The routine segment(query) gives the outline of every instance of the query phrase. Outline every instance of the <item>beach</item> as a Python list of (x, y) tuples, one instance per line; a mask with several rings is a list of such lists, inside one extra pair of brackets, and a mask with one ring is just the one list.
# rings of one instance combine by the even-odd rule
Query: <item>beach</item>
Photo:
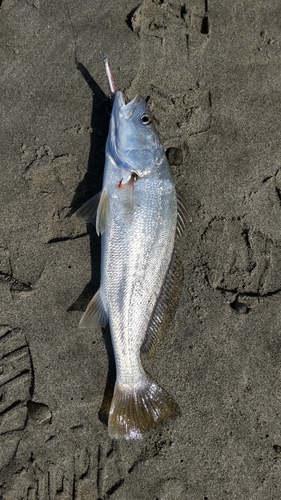
[[(281, 157), (280, 152), (281, 92), (280, 26), (281, 6), (277, 0), (258, 2), (233, 2), (144, 0), (140, 3), (91, 0), (82, 1), (4, 0), (1, 4), (1, 142), (0, 297), (0, 499), (5, 500), (235, 500), (279, 500), (281, 487), (281, 222)], [(108, 329), (78, 329), (78, 322), (100, 283), (100, 239), (93, 228), (73, 217), (74, 212), (101, 189), (106, 141), (111, 107), (102, 54), (108, 56), (117, 86), (130, 100), (139, 93), (147, 100), (170, 163), (176, 186), (188, 205), (188, 225), (177, 250), (183, 269), (179, 299), (162, 342), (153, 356), (142, 360), (148, 373), (176, 399), (182, 415), (138, 441), (114, 441), (109, 438), (106, 421), (115, 378), (113, 353)]]

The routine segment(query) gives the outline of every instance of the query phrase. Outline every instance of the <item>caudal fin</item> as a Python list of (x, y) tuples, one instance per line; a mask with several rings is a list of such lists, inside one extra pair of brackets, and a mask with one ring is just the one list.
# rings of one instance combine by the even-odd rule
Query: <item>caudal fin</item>
[(175, 401), (164, 389), (159, 386), (149, 377), (145, 376), (143, 382), (140, 387), (129, 390), (125, 388), (116, 382), (114, 393), (109, 415), (108, 426), (109, 434), (112, 439), (119, 439), (123, 438), (129, 440), (141, 439), (148, 431), (154, 429), (180, 414), (179, 407)]

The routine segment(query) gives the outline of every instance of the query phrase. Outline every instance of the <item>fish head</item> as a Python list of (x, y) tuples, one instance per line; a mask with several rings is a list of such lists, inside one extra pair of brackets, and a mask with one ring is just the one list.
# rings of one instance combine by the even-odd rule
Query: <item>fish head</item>
[(109, 133), (107, 143), (107, 150), (119, 168), (135, 174), (139, 177), (144, 177), (148, 175), (161, 164), (165, 156), (159, 137), (153, 123), (152, 117), (150, 111), (144, 98), (137, 94), (130, 102), (126, 103), (122, 92), (118, 91), (115, 96), (110, 123)]

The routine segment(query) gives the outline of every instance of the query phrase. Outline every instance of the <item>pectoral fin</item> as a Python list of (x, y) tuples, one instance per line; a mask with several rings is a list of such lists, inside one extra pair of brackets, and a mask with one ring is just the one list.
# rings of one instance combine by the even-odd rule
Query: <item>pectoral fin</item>
[(101, 192), (100, 192), (86, 202), (76, 211), (74, 215), (79, 218), (83, 220), (87, 223), (94, 223), (95, 225), (96, 220), (97, 210), (100, 200), (101, 196)]
[(108, 317), (103, 304), (100, 294), (100, 290), (98, 290), (88, 305), (86, 310), (83, 315), (79, 323), (79, 328), (86, 328), (91, 326), (103, 327), (107, 325), (108, 321)]
[(103, 189), (101, 193), (100, 199), (97, 210), (96, 223), (96, 231), (98, 235), (103, 233), (107, 229), (108, 225), (108, 195), (105, 189)]
[(91, 223), (96, 224), (96, 230), (98, 235), (103, 233), (107, 229), (108, 223), (108, 197), (107, 193), (104, 188), (103, 190), (83, 204), (82, 207), (77, 210), (74, 215), (83, 220), (87, 223)]

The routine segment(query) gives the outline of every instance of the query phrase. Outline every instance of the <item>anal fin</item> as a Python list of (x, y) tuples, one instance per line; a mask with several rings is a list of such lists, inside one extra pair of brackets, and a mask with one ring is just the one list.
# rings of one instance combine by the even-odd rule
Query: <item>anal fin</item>
[(79, 328), (84, 328), (96, 326), (97, 327), (103, 327), (107, 325), (108, 321), (108, 317), (103, 304), (100, 294), (100, 290), (98, 290), (88, 305), (79, 323)]

